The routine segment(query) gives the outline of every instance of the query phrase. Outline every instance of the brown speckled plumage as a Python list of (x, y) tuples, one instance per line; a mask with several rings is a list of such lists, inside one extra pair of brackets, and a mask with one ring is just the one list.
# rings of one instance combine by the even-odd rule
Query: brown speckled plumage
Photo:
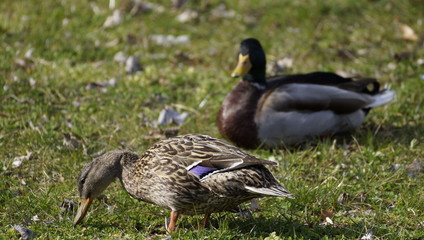
[[(178, 214), (205, 214), (204, 222), (205, 225), (211, 213), (232, 210), (241, 203), (254, 198), (268, 196), (280, 196), (293, 197), (293, 195), (278, 182), (264, 165), (276, 165), (275, 162), (259, 159), (242, 151), (224, 141), (204, 135), (188, 134), (160, 141), (147, 150), (144, 154), (139, 157), (135, 154), (124, 151), (116, 151), (103, 155), (87, 165), (82, 172), (79, 179), (79, 190), (82, 201), (94, 198), (109, 185), (113, 178), (119, 178), (126, 191), (134, 198), (171, 209), (171, 221), (167, 231), (174, 231)], [(216, 170), (201, 178), (189, 171), (194, 166), (201, 166)], [(79, 223), (86, 213), (80, 209), (89, 209), (82, 203), (75, 219), (75, 224)], [(106, 180), (102, 180), (101, 176), (105, 176)], [(99, 191), (96, 186), (103, 188)]]

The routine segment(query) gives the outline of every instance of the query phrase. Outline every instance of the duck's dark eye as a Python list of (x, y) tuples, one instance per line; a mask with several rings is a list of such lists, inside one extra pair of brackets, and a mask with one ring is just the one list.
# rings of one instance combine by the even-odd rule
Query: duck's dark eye
[(83, 178), (81, 178), (79, 182), (80, 185), (83, 185), (85, 183), (86, 179), (85, 177)]

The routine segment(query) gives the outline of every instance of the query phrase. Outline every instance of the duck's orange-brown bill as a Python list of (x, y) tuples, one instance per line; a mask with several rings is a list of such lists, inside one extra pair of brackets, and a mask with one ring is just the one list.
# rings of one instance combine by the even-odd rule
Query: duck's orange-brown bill
[(87, 198), (85, 199), (81, 198), (80, 201), (77, 213), (74, 220), (74, 225), (76, 225), (80, 223), (83, 219), (87, 213), (90, 206), (93, 200), (92, 198)]
[(250, 70), (252, 66), (248, 54), (246, 55), (239, 54), (239, 57), (237, 66), (231, 75), (233, 78), (242, 77), (247, 74)]

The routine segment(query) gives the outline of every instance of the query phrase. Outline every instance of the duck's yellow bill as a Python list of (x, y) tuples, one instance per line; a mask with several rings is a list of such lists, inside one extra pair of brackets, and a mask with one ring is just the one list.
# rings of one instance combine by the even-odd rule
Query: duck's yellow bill
[(250, 61), (248, 53), (247, 55), (245, 55), (239, 54), (238, 64), (237, 66), (231, 75), (234, 78), (242, 77), (247, 74), (250, 70), (252, 66), (251, 62)]
[(90, 206), (93, 200), (92, 198), (82, 199), (81, 197), (77, 213), (74, 220), (74, 225), (76, 225), (80, 223), (83, 219), (87, 213)]

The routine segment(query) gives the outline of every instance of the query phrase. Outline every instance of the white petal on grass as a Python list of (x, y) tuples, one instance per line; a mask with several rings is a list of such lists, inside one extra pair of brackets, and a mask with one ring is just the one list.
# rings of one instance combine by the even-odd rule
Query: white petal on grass
[(34, 235), (33, 231), (32, 231), (29, 229), (25, 227), (21, 226), (17, 224), (14, 224), (13, 226), (15, 230), (16, 230), (21, 234), (21, 238), (24, 240), (26, 240), (32, 238)]

